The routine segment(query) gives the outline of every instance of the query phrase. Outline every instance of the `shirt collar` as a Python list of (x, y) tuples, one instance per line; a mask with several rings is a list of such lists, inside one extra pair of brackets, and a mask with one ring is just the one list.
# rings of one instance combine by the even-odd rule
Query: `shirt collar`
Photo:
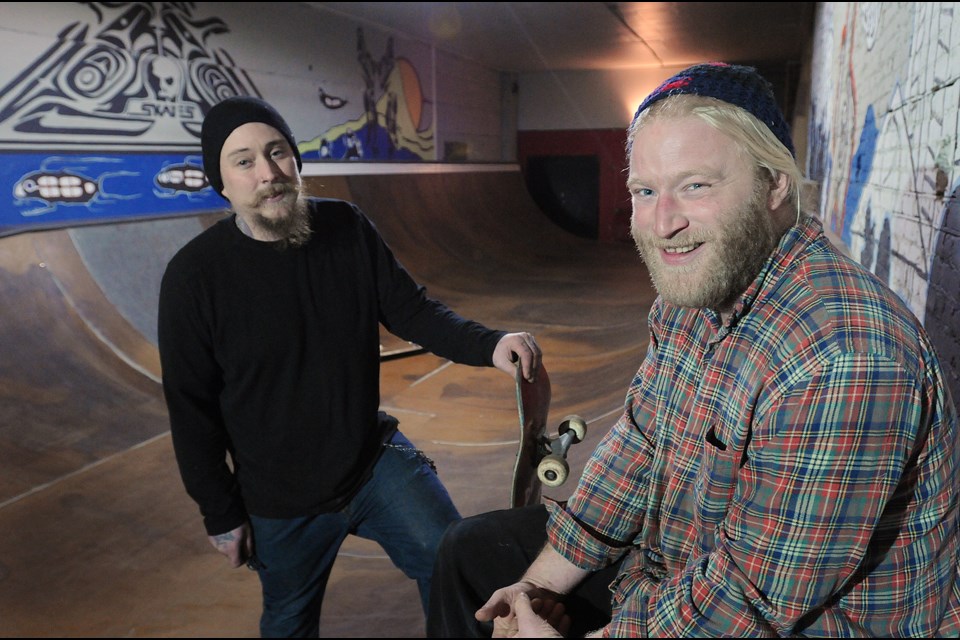
[[(775, 249), (764, 264), (756, 278), (741, 296), (734, 306), (730, 319), (724, 329), (731, 330), (755, 306), (774, 290), (779, 282), (814, 241), (823, 234), (822, 223), (815, 217), (805, 214), (799, 221), (784, 233)], [(718, 325), (720, 316), (712, 310), (705, 310), (707, 317), (714, 325)]]

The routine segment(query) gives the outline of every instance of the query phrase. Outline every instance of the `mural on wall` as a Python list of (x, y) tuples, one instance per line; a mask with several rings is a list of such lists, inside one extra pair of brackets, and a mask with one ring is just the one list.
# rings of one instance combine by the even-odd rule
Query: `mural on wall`
[[(50, 47), (20, 65), (11, 79), (0, 78), (0, 184), (9, 189), (1, 196), (8, 205), (0, 207), (0, 235), (33, 229), (169, 215), (187, 215), (223, 209), (225, 201), (209, 187), (200, 159), (199, 136), (204, 114), (216, 103), (232, 95), (255, 95), (269, 99), (223, 45), (232, 31), (221, 17), (197, 17), (195, 2), (83, 2), (90, 19), (71, 21), (60, 29)], [(363, 104), (317, 86), (318, 108), (338, 115), (310, 140), (298, 144), (304, 160), (421, 160), (433, 157), (433, 129), (423, 113), (423, 94), (415, 68), (408, 59), (395, 55), (392, 37), (379, 59), (370, 53), (362, 29), (357, 31), (357, 61), (361, 71)]]
[(958, 3), (819, 3), (819, 33), (825, 34), (820, 62), (814, 64), (814, 76), (809, 177), (822, 182), (821, 209), (824, 222), (847, 247), (847, 251), (896, 291), (928, 329), (939, 355), (953, 375), (953, 393), (960, 398), (960, 223), (957, 219), (960, 157), (957, 144), (960, 128), (960, 57), (950, 54), (960, 48), (960, 31), (952, 28)]
[[(362, 29), (357, 29), (357, 59), (363, 74), (363, 111), (360, 116), (331, 128), (307, 142), (298, 144), (303, 160), (351, 160), (372, 159), (396, 161), (428, 159), (434, 157), (434, 139), (432, 126), (425, 126), (428, 117), (423, 108), (423, 93), (415, 67), (408, 59), (394, 56), (394, 38), (388, 39), (385, 53), (378, 60), (369, 52)], [(320, 102), (326, 109), (340, 109), (349, 101), (328, 95), (320, 88)]]
[[(954, 85), (960, 74), (960, 65), (948, 53), (960, 44), (960, 32), (950, 30), (954, 6), (949, 3), (919, 3), (888, 9), (885, 3), (836, 3), (832, 20), (833, 33), (837, 35), (828, 69), (820, 69), (829, 79), (826, 93), (813, 90), (814, 99), (815, 163), (810, 166), (811, 177), (823, 181), (822, 210), (826, 224), (843, 240), (852, 255), (881, 277), (909, 304), (922, 321), (934, 255), (956, 177), (959, 92)], [(908, 21), (895, 12), (914, 13)], [(861, 95), (862, 87), (869, 87), (872, 95)], [(826, 122), (833, 126), (828, 135), (824, 134)], [(875, 80), (880, 77), (887, 79), (881, 87)]]
[(46, 227), (135, 216), (210, 210), (222, 207), (222, 200), (208, 188), (198, 156), (199, 131), (205, 111), (230, 94), (259, 94), (248, 77), (234, 65), (227, 51), (208, 46), (209, 39), (228, 30), (220, 19), (194, 20), (188, 3), (126, 3), (90, 2), (91, 21), (71, 23), (62, 28), (53, 44), (0, 90), (0, 153), (9, 206), (0, 209), (0, 234), (20, 230), (25, 226)]

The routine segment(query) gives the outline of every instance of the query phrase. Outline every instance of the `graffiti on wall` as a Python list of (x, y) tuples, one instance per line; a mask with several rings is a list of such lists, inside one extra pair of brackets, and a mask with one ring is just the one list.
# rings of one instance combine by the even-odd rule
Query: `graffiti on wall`
[[(960, 43), (960, 33), (949, 29), (953, 14), (952, 4), (924, 3), (894, 6), (881, 3), (836, 3), (836, 14), (831, 17), (835, 41), (827, 74), (830, 86), (826, 92), (814, 90), (814, 119), (810, 176), (823, 182), (822, 211), (826, 222), (840, 236), (853, 256), (882, 277), (909, 305), (923, 321), (926, 296), (935, 253), (956, 178), (959, 93), (954, 87), (960, 68), (947, 54)], [(913, 13), (907, 21), (894, 13), (906, 11)]]
[[(298, 144), (303, 160), (351, 160), (372, 159), (392, 161), (403, 160), (419, 160), (432, 158), (434, 153), (433, 131), (423, 107), (423, 93), (418, 74), (413, 64), (405, 58), (394, 56), (394, 38), (388, 39), (385, 53), (377, 60), (368, 49), (362, 29), (357, 29), (357, 60), (362, 71), (363, 87), (362, 113), (357, 117), (330, 128), (308, 141)], [(328, 109), (339, 109), (347, 104), (348, 100), (327, 94), (321, 87), (319, 93), (321, 104)]]
[[(225, 202), (208, 184), (200, 159), (199, 136), (204, 114), (217, 102), (234, 95), (264, 96), (247, 71), (237, 65), (224, 43), (231, 31), (224, 18), (194, 16), (196, 3), (84, 2), (91, 16), (62, 26), (47, 50), (23, 63), (12, 78), (0, 84), (0, 184), (7, 187), (0, 213), (0, 235), (32, 229), (170, 215), (187, 215), (223, 209)], [(357, 62), (361, 70), (363, 101), (355, 101), (318, 86), (315, 92), (320, 110), (343, 115), (299, 145), (304, 160), (420, 160), (433, 158), (433, 129), (422, 108), (424, 102), (418, 74), (408, 59), (395, 55), (392, 38), (379, 58), (369, 51), (362, 29), (357, 31)]]
[(960, 107), (960, 61), (954, 53), (960, 45), (960, 32), (953, 28), (957, 3), (820, 3), (820, 33), (829, 33), (823, 60), (813, 71), (821, 77), (811, 91), (813, 98), (809, 176), (822, 182), (821, 209), (825, 224), (839, 236), (851, 254), (898, 293), (925, 326), (953, 378), (954, 393), (960, 397), (960, 228), (958, 215)]

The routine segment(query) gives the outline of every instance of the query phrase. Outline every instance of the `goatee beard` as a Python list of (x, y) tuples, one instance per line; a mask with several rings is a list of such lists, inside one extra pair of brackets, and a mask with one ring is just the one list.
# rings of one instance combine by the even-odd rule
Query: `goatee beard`
[(304, 196), (302, 187), (298, 190), (291, 188), (285, 190), (289, 193), (296, 193), (295, 200), (289, 205), (288, 214), (280, 217), (270, 218), (254, 213), (255, 224), (275, 238), (274, 247), (281, 251), (289, 248), (302, 246), (310, 239), (311, 231), (308, 202)]

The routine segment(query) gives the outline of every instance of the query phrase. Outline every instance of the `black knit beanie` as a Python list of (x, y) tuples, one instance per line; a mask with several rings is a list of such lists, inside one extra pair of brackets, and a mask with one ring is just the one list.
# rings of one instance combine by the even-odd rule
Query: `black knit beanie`
[(212, 107), (205, 117), (201, 131), (201, 142), (204, 171), (211, 186), (222, 196), (223, 183), (220, 171), (220, 157), (223, 144), (229, 135), (238, 127), (251, 122), (264, 123), (278, 130), (288, 140), (296, 159), (298, 170), (302, 168), (302, 160), (291, 130), (281, 115), (269, 104), (260, 98), (247, 96), (229, 97)]
[(690, 94), (715, 98), (739, 107), (749, 112), (766, 125), (795, 158), (796, 154), (789, 128), (777, 103), (770, 83), (752, 67), (733, 65), (720, 62), (711, 62), (692, 66), (666, 80), (641, 103), (636, 112), (634, 120), (645, 110), (659, 100), (673, 95)]

